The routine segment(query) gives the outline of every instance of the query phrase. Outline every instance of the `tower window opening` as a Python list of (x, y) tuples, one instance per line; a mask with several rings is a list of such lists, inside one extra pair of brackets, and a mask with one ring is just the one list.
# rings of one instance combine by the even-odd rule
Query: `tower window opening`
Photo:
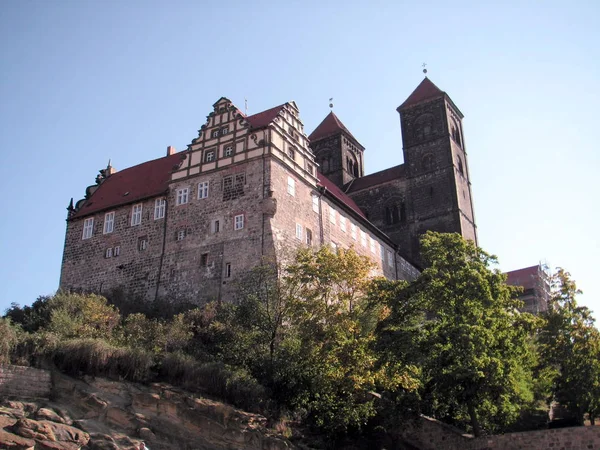
[(461, 156), (457, 156), (457, 161), (458, 169), (460, 173), (460, 174), (464, 176), (464, 170), (462, 161), (460, 157)]

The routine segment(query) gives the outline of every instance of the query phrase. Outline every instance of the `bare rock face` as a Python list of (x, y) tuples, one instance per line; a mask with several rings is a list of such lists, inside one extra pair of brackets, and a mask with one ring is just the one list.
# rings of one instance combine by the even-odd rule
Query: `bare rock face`
[(217, 401), (195, 396), (166, 384), (157, 383), (146, 386), (130, 383), (88, 378), (77, 380), (58, 374), (53, 374), (53, 401), (42, 400), (38, 403), (11, 401), (4, 401), (0, 407), (0, 449), (31, 450), (136, 450), (142, 440), (152, 450), (170, 449), (187, 450), (221, 449), (260, 450), (279, 450), (295, 448), (285, 439), (266, 427), (266, 417), (244, 412)]

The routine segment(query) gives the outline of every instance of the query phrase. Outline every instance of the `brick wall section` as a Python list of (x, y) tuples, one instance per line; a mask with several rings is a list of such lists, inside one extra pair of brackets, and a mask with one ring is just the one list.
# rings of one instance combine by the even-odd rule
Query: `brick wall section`
[(600, 426), (575, 427), (547, 430), (542, 430), (487, 436), (477, 438), (464, 434), (460, 430), (427, 417), (422, 417), (417, 427), (411, 427), (402, 433), (405, 440), (418, 448), (425, 450), (435, 450), (439, 449), (452, 450), (519, 450), (523, 449), (532, 450), (577, 450), (600, 449)]
[(0, 364), (0, 398), (7, 397), (32, 398), (48, 398), (51, 390), (51, 376), (49, 371), (29, 367)]

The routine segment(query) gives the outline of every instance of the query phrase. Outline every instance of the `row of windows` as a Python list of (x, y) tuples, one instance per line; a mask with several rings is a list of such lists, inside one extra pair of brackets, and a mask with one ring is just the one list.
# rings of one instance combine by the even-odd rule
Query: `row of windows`
[(212, 131), (211, 136), (213, 138), (217, 138), (222, 135), (225, 135), (229, 133), (229, 128), (230, 127), (226, 126), (219, 129), (216, 129)]
[[(244, 214), (234, 215), (233, 228), (235, 231), (242, 230), (245, 225), (245, 218)], [(221, 230), (221, 219), (215, 219), (211, 221), (210, 229), (210, 233), (213, 234), (219, 233)], [(189, 233), (186, 229), (181, 229), (176, 232), (175, 239), (178, 241), (184, 240)]]
[[(132, 206), (132, 209), (130, 225), (135, 226), (140, 225), (142, 221), (142, 216), (143, 206), (141, 203)], [(105, 214), (104, 219), (103, 234), (109, 234), (114, 231), (115, 221), (115, 212), (112, 211)], [(154, 220), (165, 218), (166, 198), (155, 199), (154, 214)], [(94, 224), (94, 217), (84, 219), (82, 239), (88, 239), (92, 237)]]

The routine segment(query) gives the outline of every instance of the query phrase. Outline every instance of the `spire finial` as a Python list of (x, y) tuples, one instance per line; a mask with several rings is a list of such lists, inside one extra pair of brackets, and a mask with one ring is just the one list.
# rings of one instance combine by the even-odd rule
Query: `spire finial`
[(329, 106), (331, 110), (333, 110), (333, 106), (334, 106), (333, 102), (333, 98), (330, 98), (329, 101)]
[(427, 72), (428, 72), (426, 68), (427, 64), (425, 62), (422, 64), (423, 70), (422, 70), (426, 77)]
[(245, 110), (245, 114), (247, 117), (248, 111), (248, 102), (247, 98), (244, 98)]

